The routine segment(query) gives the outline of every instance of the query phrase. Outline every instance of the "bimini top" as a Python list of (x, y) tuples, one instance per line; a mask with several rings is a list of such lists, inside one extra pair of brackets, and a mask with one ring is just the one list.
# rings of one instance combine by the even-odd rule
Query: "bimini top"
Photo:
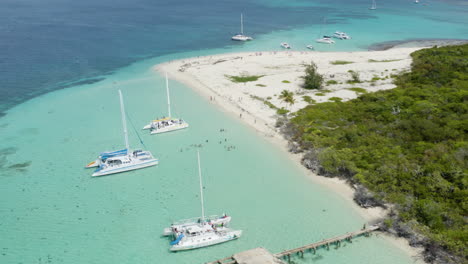
[(169, 117), (165, 117), (160, 119), (154, 120), (151, 122), (156, 123), (162, 121), (166, 121), (172, 119)]
[(122, 149), (124, 150), (120, 150), (111, 152), (104, 152), (100, 154), (100, 158), (103, 160), (105, 160), (109, 158), (119, 156), (126, 155), (128, 154), (128, 150), (126, 149)]

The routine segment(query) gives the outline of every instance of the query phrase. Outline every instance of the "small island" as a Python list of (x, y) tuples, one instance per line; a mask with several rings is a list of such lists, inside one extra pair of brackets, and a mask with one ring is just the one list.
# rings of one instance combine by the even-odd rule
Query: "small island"
[[(462, 263), (467, 256), (466, 205), (467, 142), (468, 45), (455, 46), (426, 48), (396, 48), (383, 51), (353, 52), (265, 52), (226, 54), (173, 61), (156, 66), (156, 70), (163, 72), (203, 94), (207, 100), (237, 117), (289, 151), (306, 167), (318, 175), (343, 179), (354, 188), (354, 200), (364, 208), (384, 208), (372, 219), (383, 219), (382, 229), (408, 239), (411, 246), (424, 248), (423, 256), (426, 262), (447, 263)], [(306, 83), (307, 76), (315, 76), (311, 86)]]

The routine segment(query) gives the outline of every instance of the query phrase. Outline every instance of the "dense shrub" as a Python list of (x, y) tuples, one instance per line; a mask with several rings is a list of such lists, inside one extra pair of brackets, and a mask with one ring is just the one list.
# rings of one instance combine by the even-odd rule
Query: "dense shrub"
[(304, 83), (303, 87), (306, 89), (320, 89), (322, 88), (323, 80), (323, 76), (318, 73), (317, 71), (317, 67), (315, 63), (311, 62), (311, 64), (307, 65), (305, 69)]
[[(345, 176), (351, 181), (364, 186), (372, 192), (377, 199), (395, 204), (402, 225), (410, 226), (430, 239), (431, 243), (426, 243), (426, 249), (442, 248), (457, 255), (466, 260), (468, 245), (468, 229), (466, 223), (468, 212), (468, 141), (468, 45), (427, 49), (414, 52), (411, 72), (401, 74), (396, 80), (397, 89), (363, 94), (356, 99), (347, 102), (337, 103), (330, 102), (308, 106), (298, 112), (288, 125), (294, 128), (292, 141), (300, 143), (302, 149), (309, 153), (316, 153), (313, 160), (307, 160), (307, 164), (319, 164), (312, 167), (326, 175)], [(361, 202), (369, 201), (367, 194), (356, 197)]]

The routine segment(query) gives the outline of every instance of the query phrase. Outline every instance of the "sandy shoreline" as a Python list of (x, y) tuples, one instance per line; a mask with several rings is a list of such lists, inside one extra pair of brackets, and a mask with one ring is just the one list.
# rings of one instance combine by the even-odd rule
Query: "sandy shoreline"
[[(404, 71), (409, 70), (411, 62), (410, 53), (421, 48), (411, 48), (399, 48), (382, 51), (352, 52), (294, 52), (290, 51), (235, 53), (185, 59), (172, 61), (157, 65), (153, 68), (160, 72), (167, 72), (169, 77), (190, 87), (206, 98), (208, 102), (214, 104), (224, 111), (238, 118), (284, 151), (285, 155), (292, 159), (311, 180), (326, 187), (332, 191), (340, 195), (369, 223), (385, 216), (386, 212), (380, 208), (365, 209), (358, 206), (353, 200), (354, 190), (342, 180), (335, 178), (329, 178), (318, 176), (300, 164), (302, 154), (294, 154), (288, 151), (288, 143), (275, 127), (276, 117), (276, 110), (266, 105), (263, 101), (267, 101), (278, 108), (285, 108), (294, 112), (308, 105), (302, 97), (307, 95), (318, 103), (327, 102), (329, 98), (338, 97), (344, 101), (356, 98), (359, 94), (354, 90), (348, 88), (358, 87), (370, 92), (394, 88), (391, 75)], [(333, 80), (338, 84), (329, 84), (323, 88), (329, 91), (322, 93), (301, 88), (304, 65), (312, 62), (316, 63), (319, 72), (324, 75), (325, 81)], [(394, 238), (384, 234), (384, 237), (416, 259), (420, 249), (410, 247), (406, 240)], [(296, 103), (287, 106), (278, 96), (284, 89), (293, 92)], [(256, 81), (244, 83), (236, 83), (231, 81), (228, 76), (262, 76)], [(347, 81), (351, 79), (349, 70), (358, 72), (362, 83), (348, 84)], [(342, 61), (353, 62), (348, 64), (331, 64), (336, 61)], [(420, 260), (414, 263), (424, 263)]]

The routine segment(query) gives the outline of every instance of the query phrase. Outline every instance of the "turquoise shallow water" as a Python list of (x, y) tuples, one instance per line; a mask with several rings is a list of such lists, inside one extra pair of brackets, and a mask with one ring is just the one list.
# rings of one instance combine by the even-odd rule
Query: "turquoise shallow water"
[[(160, 159), (160, 165), (142, 170), (100, 178), (91, 178), (91, 171), (82, 168), (102, 151), (119, 149), (123, 146), (117, 90), (122, 88), (127, 111), (137, 129), (166, 110), (163, 78), (151, 71), (151, 65), (172, 59), (236, 51), (277, 50), (281, 41), (287, 41), (296, 49), (302, 49), (323, 33), (343, 30), (354, 36), (352, 41), (338, 41), (336, 45), (315, 45), (319, 51), (364, 50), (372, 43), (398, 39), (423, 38), (462, 38), (468, 35), (466, 16), (461, 16), (466, 10), (431, 1), (429, 6), (393, 5), (382, 3), (378, 12), (368, 12), (366, 1), (344, 10), (336, 9), (337, 1), (332, 4), (316, 2), (315, 6), (329, 12), (314, 16), (294, 28), (278, 27), (268, 33), (255, 35), (260, 26), (246, 14), (246, 30), (254, 33), (255, 41), (248, 43), (226, 43), (225, 48), (203, 49), (203, 45), (196, 45), (191, 52), (177, 53), (142, 61), (117, 70), (100, 82), (52, 92), (12, 108), (0, 120), (0, 263), (200, 263), (227, 256), (239, 251), (261, 246), (275, 252), (361, 228), (364, 221), (340, 196), (312, 182), (279, 150), (236, 119), (222, 112), (187, 87), (171, 81), (173, 111), (192, 124), (188, 130), (155, 136), (139, 131), (148, 149)], [(173, 220), (200, 215), (195, 146), (202, 144), (201, 150), (207, 214), (227, 212), (233, 216), (232, 227), (244, 230), (244, 236), (237, 241), (189, 252), (169, 253), (169, 239), (160, 236), (162, 230)], [(339, 249), (320, 250), (316, 256), (307, 255), (303, 261), (309, 263), (413, 263), (410, 257), (384, 239), (375, 237), (361, 238)], [(278, 8), (312, 6), (306, 1), (260, 1), (263, 5)], [(131, 145), (139, 147), (138, 140), (129, 123)], [(141, 58), (149, 54), (142, 51)]]
[[(109, 79), (101, 83), (54, 92), (27, 102), (13, 109), (0, 121), (2, 154), (1, 187), (2, 198), (0, 204), (2, 219), (0, 227), (1, 263), (200, 263), (229, 255), (239, 251), (261, 246), (275, 252), (361, 228), (364, 221), (341, 197), (312, 182), (282, 153), (263, 138), (237, 120), (219, 111), (191, 90), (175, 82), (170, 81), (174, 112), (184, 117), (192, 126), (187, 130), (155, 136), (140, 133), (145, 144), (160, 160), (160, 166), (106, 177), (90, 178), (91, 170), (82, 168), (101, 151), (118, 149), (123, 145), (117, 89), (123, 89), (127, 112), (138, 129), (157, 113), (162, 113), (166, 110), (163, 78), (149, 69), (158, 59), (138, 63), (117, 72)], [(176, 219), (200, 215), (195, 146), (202, 143), (201, 152), (207, 214), (228, 213), (233, 216), (232, 226), (244, 230), (244, 236), (236, 241), (193, 251), (177, 253), (169, 253), (169, 240), (160, 236), (162, 229)], [(412, 263), (410, 258), (381, 238), (361, 238), (338, 250), (320, 250), (315, 257), (309, 256), (304, 259), (312, 263)], [(134, 132), (130, 136), (131, 145), (140, 146)]]

